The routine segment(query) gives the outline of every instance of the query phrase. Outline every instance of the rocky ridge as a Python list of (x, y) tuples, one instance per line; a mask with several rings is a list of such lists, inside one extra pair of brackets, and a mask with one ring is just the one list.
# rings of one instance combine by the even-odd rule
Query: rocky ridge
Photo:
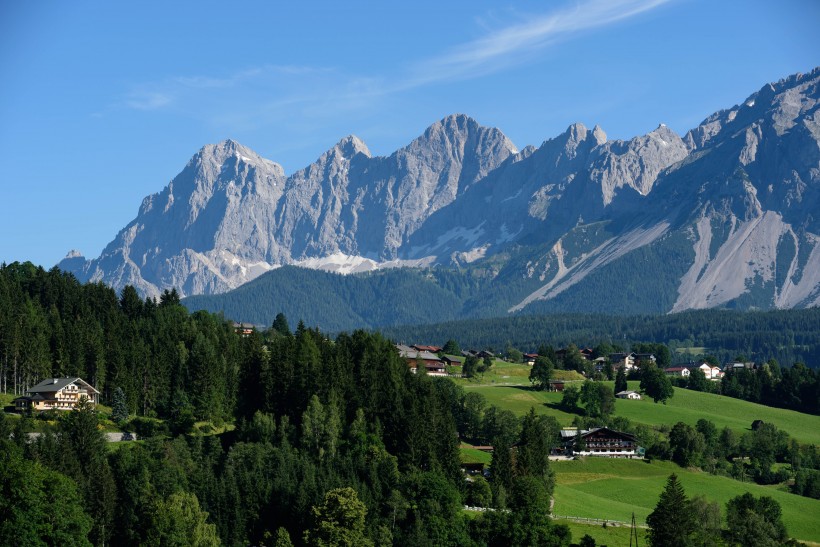
[(164, 190), (145, 199), (135, 220), (125, 227), (96, 259), (86, 260), (73, 253), (59, 265), (86, 280), (103, 281), (119, 289), (129, 283), (148, 296), (176, 286), (184, 295), (221, 293), (285, 263), (344, 272), (408, 265), (477, 266), (492, 260), (495, 281), (526, 279), (508, 303), (511, 312), (566, 301), (607, 271), (611, 274), (638, 251), (666, 257), (673, 245), (681, 264), (666, 311), (730, 305), (745, 307), (795, 307), (820, 304), (820, 263), (818, 214), (820, 179), (820, 69), (767, 85), (740, 104), (712, 115), (682, 137), (662, 124), (650, 133), (626, 141), (608, 140), (602, 128), (573, 124), (561, 135), (520, 151), (497, 129), (484, 127), (465, 115), (452, 115), (432, 125), (417, 139), (389, 156), (374, 157), (358, 137), (347, 136), (307, 167), (286, 177), (279, 165), (230, 140), (202, 148)]

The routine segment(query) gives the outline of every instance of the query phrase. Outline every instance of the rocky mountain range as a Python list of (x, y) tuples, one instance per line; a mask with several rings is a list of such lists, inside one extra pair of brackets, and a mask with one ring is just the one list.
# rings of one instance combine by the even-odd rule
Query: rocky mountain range
[(135, 219), (92, 261), (72, 253), (58, 265), (85, 280), (102, 281), (119, 289), (128, 284), (151, 297), (174, 286), (184, 295), (222, 294), (284, 264), (347, 273), (407, 266), (442, 269), (477, 280), (459, 298), (458, 316), (525, 311), (667, 312), (710, 307), (767, 308), (807, 307), (820, 304), (820, 93), (820, 68), (765, 86), (736, 106), (712, 115), (682, 137), (664, 125), (643, 136), (624, 141), (608, 140), (602, 128), (575, 124), (537, 148), (529, 146), (519, 151), (498, 129), (484, 127), (463, 114), (439, 120), (407, 146), (386, 157), (373, 156), (358, 137), (347, 136), (309, 166), (286, 177), (282, 167), (232, 140), (203, 147), (162, 192), (145, 198)]

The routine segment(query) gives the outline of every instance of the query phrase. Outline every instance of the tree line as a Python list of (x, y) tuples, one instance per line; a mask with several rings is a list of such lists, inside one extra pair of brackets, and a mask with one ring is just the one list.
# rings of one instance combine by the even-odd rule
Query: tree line
[(509, 346), (530, 353), (543, 344), (565, 347), (572, 343), (582, 347), (594, 347), (602, 342), (628, 349), (635, 343), (660, 343), (671, 349), (674, 362), (689, 362), (690, 354), (675, 354), (676, 348), (705, 348), (704, 353), (713, 355), (721, 364), (745, 354), (750, 360), (763, 363), (772, 358), (783, 364), (804, 363), (810, 368), (820, 368), (820, 307), (799, 310), (741, 311), (712, 309), (661, 315), (569, 314), (562, 313), (437, 322), (432, 324), (381, 327), (381, 332), (392, 339), (425, 341), (421, 343), (440, 343), (441, 332), (458, 341), (461, 347), (488, 348), (500, 351)]

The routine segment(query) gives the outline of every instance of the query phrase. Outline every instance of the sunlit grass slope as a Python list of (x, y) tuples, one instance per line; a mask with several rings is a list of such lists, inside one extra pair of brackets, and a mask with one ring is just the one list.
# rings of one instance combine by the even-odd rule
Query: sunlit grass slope
[(719, 502), (724, 519), (726, 502), (733, 497), (750, 491), (755, 496), (767, 495), (779, 502), (783, 511), (783, 520), (791, 536), (797, 539), (820, 542), (820, 500), (813, 499), (750, 483), (743, 483), (729, 478), (689, 471), (669, 462), (655, 462), (649, 463), (639, 460), (588, 458), (581, 461), (553, 462), (551, 465), (557, 476), (554, 511), (555, 515), (608, 519), (629, 522), (633, 511), (640, 524), (644, 523), (647, 516), (654, 508), (670, 474), (677, 474), (688, 496), (702, 495), (709, 500)]

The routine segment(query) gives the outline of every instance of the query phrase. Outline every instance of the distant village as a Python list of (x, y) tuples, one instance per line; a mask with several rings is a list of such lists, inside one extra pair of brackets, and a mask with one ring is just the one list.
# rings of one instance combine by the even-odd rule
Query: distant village
[[(567, 427), (562, 430), (560, 442), (551, 449), (550, 459), (567, 459), (582, 456), (589, 456), (613, 458), (639, 458), (644, 456), (644, 448), (639, 446), (635, 435), (605, 427), (582, 429)], [(397, 351), (407, 362), (408, 366), (413, 373), (417, 373), (422, 366), (427, 375), (461, 377), (466, 359), (487, 360), (501, 359), (508, 362), (534, 366), (539, 356), (536, 352), (511, 355), (497, 354), (489, 350), (462, 350), (456, 355), (445, 352), (445, 348), (440, 346), (417, 344), (412, 345), (396, 344)], [(560, 368), (568, 354), (576, 352), (587, 363), (579, 373), (587, 378), (591, 376), (595, 379), (611, 378), (613, 372), (622, 368), (627, 376), (635, 378), (646, 363), (657, 364), (657, 358), (653, 353), (617, 352), (595, 357), (595, 351), (590, 348), (566, 347), (554, 351), (555, 363)], [(718, 382), (723, 378), (727, 369), (753, 368), (755, 364), (748, 362), (729, 362), (722, 368), (704, 360), (684, 365), (671, 366), (663, 369), (666, 377), (686, 379), (696, 370), (701, 371), (707, 380)], [(572, 380), (550, 379), (549, 391), (563, 391), (566, 384), (582, 380)], [(614, 395), (621, 399), (641, 399), (641, 394), (631, 390), (622, 390)], [(485, 465), (478, 463), (463, 466), (466, 472), (482, 473)], [(475, 447), (488, 452), (494, 450), (492, 446)]]
[[(438, 376), (460, 376), (461, 372), (450, 367), (461, 367), (467, 357), (498, 359), (533, 366), (539, 355), (535, 353), (522, 353), (520, 361), (513, 360), (507, 355), (496, 354), (488, 350), (462, 350), (459, 355), (445, 355), (443, 347), (432, 345), (413, 345), (395, 344), (399, 354), (406, 359), (411, 370), (415, 373), (419, 366), (423, 364), (427, 374)], [(594, 351), (590, 348), (581, 348), (577, 350), (582, 358), (592, 364), (592, 371), (603, 374), (608, 365), (614, 372), (621, 368), (628, 374), (639, 369), (639, 363), (644, 362), (658, 363), (656, 356), (651, 353), (620, 352), (594, 357)], [(728, 362), (723, 368), (705, 361), (699, 361), (684, 365), (671, 366), (663, 369), (667, 376), (675, 378), (688, 378), (694, 370), (701, 370), (707, 380), (720, 381), (724, 376), (726, 370), (743, 368), (750, 369), (755, 367), (754, 362)], [(556, 357), (560, 362), (571, 349), (563, 348), (555, 351)], [(585, 371), (578, 371), (585, 375)]]

